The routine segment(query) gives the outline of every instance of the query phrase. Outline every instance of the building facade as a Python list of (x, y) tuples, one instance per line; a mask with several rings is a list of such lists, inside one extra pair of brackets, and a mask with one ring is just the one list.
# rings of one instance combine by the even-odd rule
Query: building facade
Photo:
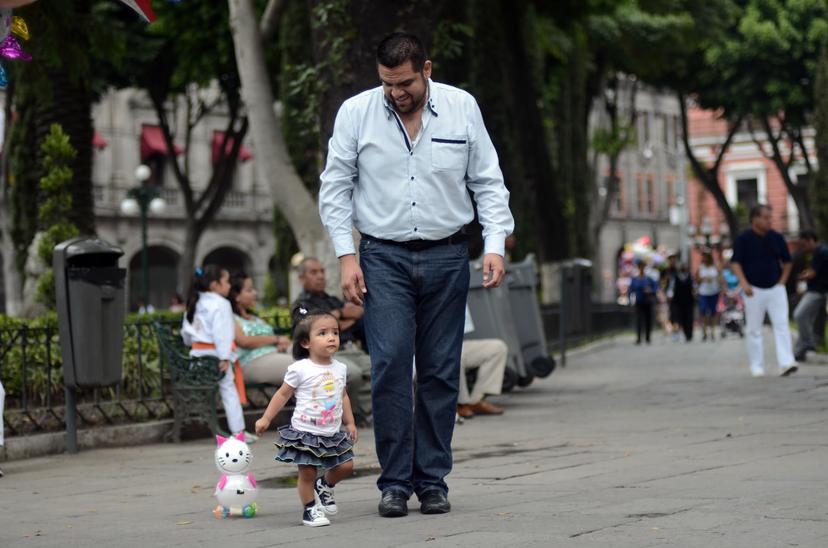
[[(179, 261), (184, 251), (186, 215), (182, 194), (167, 156), (167, 149), (149, 98), (140, 89), (110, 90), (93, 109), (93, 123), (95, 128), (93, 170), (92, 176), (96, 230), (98, 237), (123, 249), (120, 265), (127, 269), (127, 305), (129, 310), (137, 310), (143, 294), (141, 216), (124, 213), (121, 207), (130, 190), (140, 184), (136, 177), (136, 168), (143, 164), (151, 168), (150, 179), (145, 183), (155, 186), (164, 202), (163, 212), (148, 214), (147, 239), (149, 274), (149, 303), (156, 309), (168, 308), (175, 293), (186, 299), (187, 288), (178, 282)], [(195, 251), (196, 264), (219, 264), (231, 270), (243, 270), (253, 277), (256, 286), (262, 291), (268, 274), (274, 266), (275, 240), (272, 226), (273, 202), (270, 190), (257, 176), (252, 144), (246, 138), (241, 148), (232, 186), (218, 212), (203, 234)], [(219, 152), (228, 115), (217, 109), (203, 116), (193, 128), (189, 145), (185, 151), (186, 104), (170, 104), (169, 116), (171, 128), (179, 128), (173, 138), (179, 166), (188, 166), (190, 180), (196, 197), (206, 188)], [(26, 313), (30, 296), (11, 295), (3, 282), (5, 310), (11, 313)], [(9, 277), (9, 269), (4, 267), (4, 274)], [(1, 259), (8, 266), (6, 256)]]
[[(684, 246), (684, 227), (687, 181), (685, 157), (681, 134), (681, 113), (676, 95), (662, 93), (657, 90), (626, 79), (619, 88), (616, 102), (619, 106), (619, 120), (630, 120), (630, 104), (636, 109), (635, 126), (636, 141), (621, 153), (618, 163), (619, 186), (598, 239), (592, 276), (600, 276), (596, 286), (597, 298), (602, 302), (615, 302), (618, 296), (619, 260), (624, 250), (633, 242), (645, 240), (663, 253), (680, 252)], [(590, 121), (591, 127), (608, 126), (607, 114), (598, 100), (593, 108)], [(602, 157), (597, 168), (605, 178), (609, 176), (609, 165), (606, 157)]]

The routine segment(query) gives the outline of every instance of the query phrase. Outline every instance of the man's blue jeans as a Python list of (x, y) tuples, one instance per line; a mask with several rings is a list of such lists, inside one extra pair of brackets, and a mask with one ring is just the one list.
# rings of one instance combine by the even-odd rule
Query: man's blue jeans
[[(360, 244), (360, 262), (366, 285), (364, 325), (372, 366), (372, 399), (376, 450), (382, 471), (377, 483), (380, 490), (396, 489), (408, 496), (436, 489), (446, 493), (448, 489), (444, 479), (452, 467), (451, 446), (458, 394), (465, 307), (469, 284), (469, 265), (468, 250), (466, 242), (439, 245), (419, 252), (364, 237)], [(415, 355), (417, 380), (415, 392), (412, 381)]]

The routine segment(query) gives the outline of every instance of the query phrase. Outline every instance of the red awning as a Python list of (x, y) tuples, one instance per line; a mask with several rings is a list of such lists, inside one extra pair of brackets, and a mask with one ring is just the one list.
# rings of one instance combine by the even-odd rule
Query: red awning
[(103, 138), (97, 130), (95, 130), (93, 135), (92, 144), (93, 148), (97, 150), (102, 150), (106, 148), (109, 144), (107, 140)]
[[(221, 148), (221, 144), (224, 139), (224, 132), (220, 131), (213, 131), (212, 148), (212, 162), (215, 166), (219, 159)], [(243, 145), (239, 149), (238, 157), (240, 161), (245, 162), (251, 159), (253, 156), (250, 150)], [(229, 154), (232, 150), (233, 142), (233, 138), (228, 138), (225, 147), (225, 155)]]
[[(158, 126), (142, 124), (140, 147), (141, 145), (141, 160), (143, 161), (152, 156), (158, 154), (166, 156), (168, 151), (161, 128)], [(183, 150), (179, 146), (174, 144), (174, 151), (175, 155), (181, 154)]]

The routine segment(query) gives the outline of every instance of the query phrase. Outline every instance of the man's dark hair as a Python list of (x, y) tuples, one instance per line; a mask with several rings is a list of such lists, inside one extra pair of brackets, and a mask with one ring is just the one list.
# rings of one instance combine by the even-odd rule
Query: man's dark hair
[(766, 204), (756, 204), (750, 209), (749, 216), (749, 220), (751, 221), (755, 218), (760, 217), (764, 210), (771, 211), (771, 207)]
[(377, 51), (377, 63), (388, 68), (394, 68), (404, 64), (407, 60), (411, 61), (413, 71), (418, 73), (422, 72), (427, 56), (425, 48), (419, 38), (412, 34), (401, 32), (396, 32), (389, 35), (382, 40), (378, 46)]
[(819, 240), (817, 233), (813, 230), (809, 229), (805, 229), (799, 232), (799, 238), (805, 240), (810, 240), (815, 242)]

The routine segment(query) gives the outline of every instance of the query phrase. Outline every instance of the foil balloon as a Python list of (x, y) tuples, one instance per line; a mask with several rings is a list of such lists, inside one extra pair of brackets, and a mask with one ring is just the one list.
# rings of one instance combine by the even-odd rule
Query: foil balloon
[(1, 64), (0, 66), (0, 88), (4, 88), (7, 86), (8, 82), (6, 72), (3, 66)]
[(11, 32), (15, 34), (24, 40), (29, 40), (30, 36), (28, 28), (26, 23), (22, 17), (14, 16), (12, 19), (11, 28)]
[(15, 39), (10, 33), (0, 45), (0, 56), (12, 60), (21, 60), (28, 61), (32, 59), (31, 55), (22, 50), (16, 39)]
[(128, 6), (140, 15), (146, 21), (150, 23), (156, 20), (156, 16), (152, 9), (150, 0), (119, 0)]
[(215, 453), (215, 459), (216, 465), (221, 475), (214, 494), (219, 504), (213, 511), (215, 517), (219, 519), (234, 516), (253, 517), (256, 513), (258, 508), (256, 503), (257, 493), (256, 481), (249, 469), (252, 458), (251, 450), (244, 440), (244, 431), (237, 435), (227, 438), (216, 436), (217, 446)]

